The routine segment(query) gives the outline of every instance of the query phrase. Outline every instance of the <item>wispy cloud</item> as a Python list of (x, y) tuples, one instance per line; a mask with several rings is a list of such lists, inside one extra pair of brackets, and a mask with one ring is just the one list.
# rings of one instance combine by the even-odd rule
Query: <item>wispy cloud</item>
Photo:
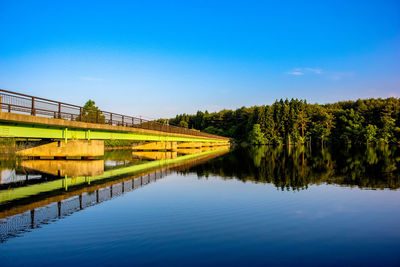
[(344, 79), (348, 79), (354, 77), (355, 73), (352, 71), (329, 71), (323, 70), (319, 68), (301, 67), (303, 68), (295, 68), (290, 71), (286, 72), (286, 74), (291, 75), (297, 76), (310, 75), (319, 75), (327, 79), (335, 82), (340, 81)]
[(88, 81), (101, 82), (105, 80), (102, 78), (92, 77), (86, 76), (82, 76), (84, 77), (79, 77), (81, 80)]
[(328, 78), (334, 81), (339, 81), (346, 78), (350, 78), (354, 76), (355, 75), (354, 72), (334, 72), (330, 73), (330, 74)]
[(295, 68), (294, 70), (287, 72), (286, 73), (286, 74), (291, 75), (299, 76), (307, 74), (321, 74), (323, 73), (322, 69), (315, 68), (311, 68), (305, 67), (307, 68)]
[(292, 72), (287, 72), (287, 74), (292, 75), (299, 76), (304, 75), (304, 72), (298, 71), (290, 71)]
[(305, 71), (317, 74), (322, 74), (322, 69), (310, 68), (304, 68)]

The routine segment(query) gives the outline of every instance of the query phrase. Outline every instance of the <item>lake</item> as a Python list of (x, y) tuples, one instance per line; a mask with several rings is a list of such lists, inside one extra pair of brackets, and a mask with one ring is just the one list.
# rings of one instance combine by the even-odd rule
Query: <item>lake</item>
[(396, 146), (328, 147), (239, 147), (180, 154), (166, 152), (150, 153), (133, 153), (129, 151), (108, 151), (103, 158), (91, 161), (23, 160), (4, 154), (1, 163), (0, 204), (0, 266), (72, 266), (166, 265), (193, 266), (213, 265), (217, 266), (314, 265), (336, 266), (343, 265), (400, 266), (400, 149)]

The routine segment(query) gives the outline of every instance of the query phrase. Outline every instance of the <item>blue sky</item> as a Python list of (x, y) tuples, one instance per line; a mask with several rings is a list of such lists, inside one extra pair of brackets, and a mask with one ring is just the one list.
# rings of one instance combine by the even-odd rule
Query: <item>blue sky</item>
[(400, 1), (188, 1), (0, 1), (0, 88), (11, 90), (81, 105), (90, 97), (103, 109), (116, 112), (153, 118), (173, 116), (178, 113), (193, 113), (199, 110), (215, 111), (225, 108), (234, 109), (243, 106), (270, 104), (281, 98), (298, 98), (313, 102), (323, 103), (358, 98), (400, 96)]

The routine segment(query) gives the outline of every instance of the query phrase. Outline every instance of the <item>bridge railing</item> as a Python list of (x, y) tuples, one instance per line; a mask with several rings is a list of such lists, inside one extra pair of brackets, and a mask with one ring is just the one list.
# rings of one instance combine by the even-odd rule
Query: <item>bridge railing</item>
[(183, 134), (209, 138), (226, 140), (226, 138), (215, 135), (180, 127), (165, 124), (154, 121), (147, 120), (140, 117), (139, 118), (100, 110), (92, 108), (88, 108), (56, 101), (0, 89), (0, 112), (7, 112), (52, 118), (101, 124), (105, 124), (117, 126), (121, 126), (152, 130), (173, 133)]

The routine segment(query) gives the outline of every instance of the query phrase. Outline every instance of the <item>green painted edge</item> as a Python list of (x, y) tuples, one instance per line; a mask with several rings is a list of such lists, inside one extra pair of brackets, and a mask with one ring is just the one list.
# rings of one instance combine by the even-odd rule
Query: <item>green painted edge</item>
[(165, 141), (198, 142), (206, 142), (229, 143), (229, 140), (211, 139), (198, 138), (194, 137), (174, 136), (169, 136), (153, 134), (127, 132), (105, 131), (91, 129), (89, 130), (76, 129), (64, 128), (52, 128), (38, 127), (23, 125), (9, 125), (0, 123), (0, 137), (17, 138), (38, 138), (61, 139), (75, 139), (118, 140), (148, 141)]

